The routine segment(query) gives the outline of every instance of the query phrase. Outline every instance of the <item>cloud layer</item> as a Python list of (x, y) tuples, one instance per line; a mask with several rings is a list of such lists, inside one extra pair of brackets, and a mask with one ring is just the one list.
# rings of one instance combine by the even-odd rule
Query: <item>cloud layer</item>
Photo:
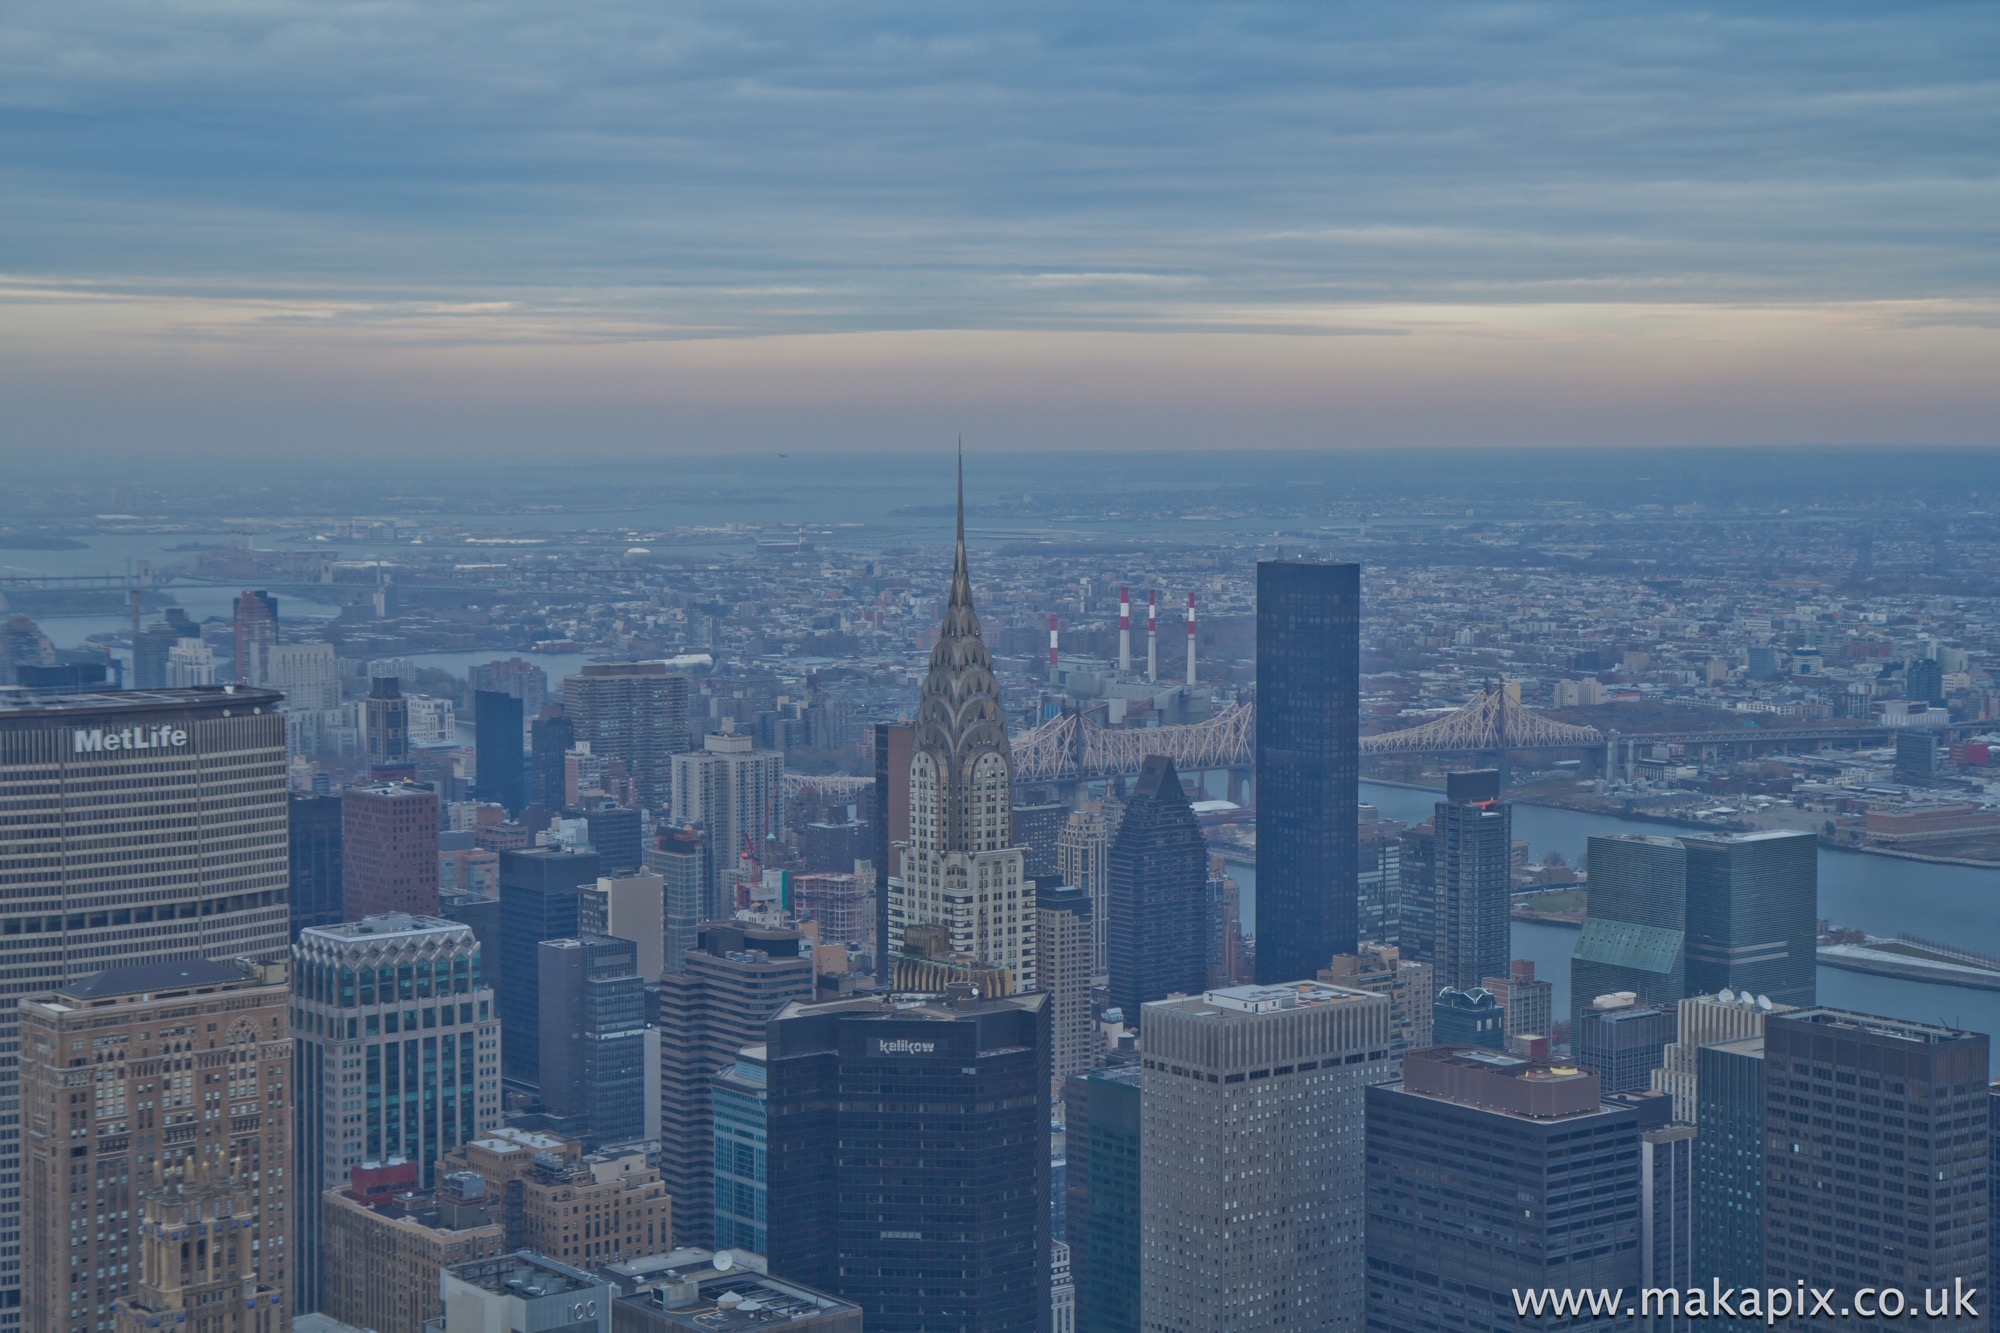
[[(342, 0), (16, 0), (0, 31), (0, 385), (21, 394), (39, 433), (92, 417), (88, 443), (109, 444), (153, 403), (184, 400), (191, 436), (220, 440), (265, 430), (248, 401), (348, 404), (320, 421), (361, 423), (341, 389), (448, 418), (494, 388), (561, 414), (607, 404), (678, 409), (751, 434), (846, 404), (849, 431), (878, 442), (887, 422), (993, 401), (1031, 421), (1132, 410), (1207, 388), (1172, 419), (1268, 421), (1343, 411), (1392, 421), (1399, 391), (1412, 440), (1432, 440), (1501, 409), (1526, 412), (1517, 434), (1609, 439), (1620, 401), (1676, 438), (1707, 438), (1740, 402), (1742, 439), (1822, 439), (1837, 424), (1940, 442), (1988, 441), (1999, 278), (2000, 8), (1961, 5), (1243, 4), (839, 4)], [(902, 383), (892, 354), (930, 367), (922, 383)]]

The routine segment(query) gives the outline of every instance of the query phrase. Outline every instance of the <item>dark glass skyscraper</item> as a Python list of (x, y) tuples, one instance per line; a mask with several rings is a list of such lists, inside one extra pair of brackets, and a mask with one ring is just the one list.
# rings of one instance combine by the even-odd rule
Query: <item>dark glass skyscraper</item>
[(1597, 996), (1630, 990), (1642, 1005), (1673, 1004), (1688, 995), (1683, 941), (1687, 922), (1685, 849), (1678, 839), (1658, 836), (1621, 834), (1591, 837), (1588, 842), (1589, 900), (1585, 924), (1572, 954), (1572, 1031)]
[(529, 795), (551, 811), (560, 811), (567, 806), (567, 755), (575, 740), (574, 724), (559, 709), (533, 721), (530, 728), (533, 751), (534, 785)]
[(1434, 978), (1437, 985), (1468, 990), (1481, 986), (1485, 978), (1508, 975), (1510, 958), (1511, 858), (1511, 807), (1498, 799), (1500, 775), (1496, 769), (1447, 774), (1447, 800), (1436, 804), (1433, 821), (1436, 859), (1433, 869), (1435, 908)]
[[(1697, 1052), (1696, 1271), (1730, 1288), (1763, 1285), (1763, 1188), (1765, 1069), (1763, 1036), (1699, 1047)], [(1742, 1325), (1722, 1324), (1722, 1328), (1749, 1327), (1754, 1321)]]
[(500, 853), (499, 882), (501, 909), (501, 967), (495, 984), (502, 1029), (503, 1075), (539, 1087), (540, 1077), (540, 970), (538, 947), (543, 940), (572, 938), (578, 933), (578, 887), (598, 879), (601, 863), (594, 853), (535, 849)]
[(331, 926), (346, 921), (343, 911), (343, 801), (338, 795), (293, 793), (288, 796), (290, 888), (290, 936), (295, 943), (301, 930), (310, 926)]
[(1671, 1004), (1690, 995), (1711, 994), (1726, 988), (1805, 1008), (1816, 998), (1817, 843), (1811, 832), (1768, 831), (1697, 837), (1618, 835), (1591, 837), (1589, 855), (1590, 893), (1586, 919), (1572, 959), (1572, 1021), (1576, 1021), (1597, 995), (1632, 990), (1644, 1004)]
[(1123, 1010), (1127, 1023), (1137, 1025), (1143, 1003), (1165, 998), (1169, 993), (1198, 994), (1207, 986), (1207, 847), (1171, 759), (1157, 755), (1146, 758), (1108, 858), (1109, 923), (1107, 940), (1110, 1004)]
[(1681, 839), (1687, 850), (1687, 985), (1689, 994), (1712, 994), (1724, 987), (1766, 996), (1775, 1002), (1809, 1008), (1816, 1002), (1817, 890), (1817, 838), (1812, 832), (1775, 830)]
[(861, 1304), (871, 1333), (917, 1333), (946, 1328), (969, 1333), (1044, 1333), (1050, 1325), (1049, 1106), (1050, 1043), (1046, 995), (1033, 994), (981, 1001), (966, 996), (899, 1009), (874, 998), (789, 1006), (768, 1028), (768, 1188), (773, 1201), (768, 1256), (772, 1270)]
[(1141, 1234), (1140, 1177), (1141, 1069), (1134, 1065), (1069, 1077), (1064, 1088), (1066, 1120), (1066, 1232), (1076, 1293), (1077, 1328), (1106, 1333), (1139, 1333)]
[(1293, 560), (1258, 564), (1255, 797), (1258, 810), (1257, 874), (1259, 930), (1256, 979), (1263, 985), (1314, 978), (1335, 954), (1354, 952), (1357, 941), (1357, 865), (1360, 572), (1359, 565)]
[(617, 936), (585, 933), (574, 938), (540, 942), (538, 948), (540, 1009), (540, 1090), (545, 1107), (590, 1146), (635, 1142), (645, 1137), (645, 1100), (654, 1094), (645, 1077), (645, 985), (637, 969), (637, 945)]
[(474, 691), (476, 775), (475, 794), (478, 800), (501, 804), (512, 816), (527, 804), (522, 700), (507, 693), (483, 689)]

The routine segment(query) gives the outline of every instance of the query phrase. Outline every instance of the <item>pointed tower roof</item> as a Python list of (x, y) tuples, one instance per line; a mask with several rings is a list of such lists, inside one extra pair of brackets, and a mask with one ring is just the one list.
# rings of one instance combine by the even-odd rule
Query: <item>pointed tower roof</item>
[(948, 780), (964, 780), (978, 755), (995, 750), (1011, 764), (1002, 696), (975, 612), (964, 535), (964, 506), (962, 444), (958, 459), (956, 542), (946, 608), (921, 692), (912, 747), (933, 752)]

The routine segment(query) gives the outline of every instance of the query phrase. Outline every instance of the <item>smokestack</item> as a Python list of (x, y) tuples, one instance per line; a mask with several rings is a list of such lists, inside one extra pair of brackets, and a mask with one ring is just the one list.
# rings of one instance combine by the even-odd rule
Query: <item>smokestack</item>
[(1058, 613), (1051, 612), (1049, 618), (1049, 683), (1055, 686), (1058, 682), (1058, 654), (1059, 648)]
[(1193, 686), (1196, 682), (1196, 621), (1195, 596), (1192, 591), (1188, 594), (1187, 617), (1188, 636), (1187, 648), (1186, 685)]
[(1147, 622), (1148, 644), (1147, 679), (1149, 683), (1157, 682), (1157, 651), (1156, 590), (1148, 589), (1148, 613)]
[(1131, 667), (1130, 644), (1130, 611), (1129, 588), (1121, 586), (1120, 594), (1119, 643), (1119, 670), (1121, 674), (1129, 674)]

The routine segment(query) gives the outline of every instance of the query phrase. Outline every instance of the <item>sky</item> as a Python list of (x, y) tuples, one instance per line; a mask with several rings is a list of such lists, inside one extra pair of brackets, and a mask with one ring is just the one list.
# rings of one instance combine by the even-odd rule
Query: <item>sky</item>
[(10, 0), (0, 22), (0, 451), (39, 457), (604, 457), (760, 449), (930, 449), (959, 432), (996, 447), (1158, 449), (1744, 445), (1995, 445), (2000, 409), (2000, 5), (1912, 3), (1553, 4), (1144, 2), (966, 4), (484, 0)]

